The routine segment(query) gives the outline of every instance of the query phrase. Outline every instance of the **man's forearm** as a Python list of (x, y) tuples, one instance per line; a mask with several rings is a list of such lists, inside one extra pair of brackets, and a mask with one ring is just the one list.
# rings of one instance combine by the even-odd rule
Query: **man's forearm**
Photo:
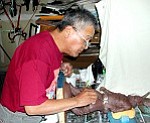
[(45, 115), (52, 114), (68, 110), (73, 108), (77, 106), (77, 103), (75, 99), (74, 98), (70, 98), (68, 99), (53, 100), (49, 99), (47, 100), (43, 103), (37, 106), (25, 106), (25, 110), (28, 115)]

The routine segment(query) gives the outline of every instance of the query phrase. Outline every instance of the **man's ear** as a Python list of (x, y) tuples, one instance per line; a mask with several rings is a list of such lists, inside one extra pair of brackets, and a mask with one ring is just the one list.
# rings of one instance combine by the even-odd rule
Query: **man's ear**
[(67, 26), (67, 28), (66, 26), (64, 30), (65, 32), (65, 37), (68, 37), (72, 32), (72, 28), (73, 30), (72, 26)]

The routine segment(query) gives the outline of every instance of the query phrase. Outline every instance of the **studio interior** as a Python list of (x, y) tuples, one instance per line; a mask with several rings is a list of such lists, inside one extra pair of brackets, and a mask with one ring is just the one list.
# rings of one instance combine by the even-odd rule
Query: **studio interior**
[[(52, 31), (56, 29), (56, 25), (61, 21), (67, 12), (77, 9), (85, 9), (92, 13), (96, 19), (97, 25), (95, 32), (91, 40), (88, 48), (86, 49), (76, 57), (72, 57), (66, 54), (63, 54), (63, 62), (69, 62), (73, 67), (72, 73), (69, 77), (64, 77), (64, 81), (79, 89), (91, 88), (99, 92), (102, 86), (112, 92), (122, 94), (129, 97), (129, 95), (142, 97), (143, 101), (146, 98), (148, 101), (147, 105), (137, 105), (130, 110), (114, 113), (110, 111), (109, 112), (104, 112), (97, 110), (81, 115), (76, 115), (73, 111), (69, 110), (53, 115), (44, 116), (45, 120), (40, 123), (150, 123), (150, 58), (149, 54), (150, 50), (150, 0), (0, 0), (0, 95), (1, 95), (7, 72), (9, 66), (16, 49), (28, 39), (44, 31)], [(59, 118), (64, 117), (61, 115), (65, 115), (62, 122)], [(16, 71), (11, 75), (16, 77)], [(0, 123), (4, 123), (3, 122), (0, 118)], [(80, 37), (84, 39), (84, 37), (79, 35)], [(9, 93), (5, 93), (6, 96)]]

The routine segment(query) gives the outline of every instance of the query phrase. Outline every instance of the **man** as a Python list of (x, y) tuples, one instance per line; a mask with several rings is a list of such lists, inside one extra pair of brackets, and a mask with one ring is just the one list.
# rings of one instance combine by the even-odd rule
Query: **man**
[[(95, 32), (96, 24), (96, 20), (94, 16), (88, 11), (84, 9), (77, 9), (67, 13), (54, 31), (48, 32), (49, 31), (42, 32), (28, 39), (17, 48), (13, 56), (8, 69), (4, 84), (1, 98), (0, 103), (0, 120), (6, 122), (17, 123), (39, 123), (41, 120), (41, 116), (46, 115), (52, 114), (68, 110), (75, 108), (89, 105), (95, 103), (99, 98), (96, 91), (91, 89), (85, 89), (76, 95), (70, 97), (70, 98), (55, 100), (55, 91), (57, 82), (57, 78), (61, 65), (64, 72), (65, 70), (65, 75), (71, 74), (71, 66), (68, 64), (62, 64), (63, 53), (65, 53), (76, 58), (83, 50), (88, 48), (89, 41), (92, 39)], [(132, 106), (127, 102), (126, 104), (129, 109)], [(100, 97), (101, 102), (104, 100)]]

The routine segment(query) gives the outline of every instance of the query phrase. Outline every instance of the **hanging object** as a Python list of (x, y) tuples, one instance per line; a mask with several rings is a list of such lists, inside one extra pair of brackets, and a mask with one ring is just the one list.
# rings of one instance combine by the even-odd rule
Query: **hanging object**
[[(30, 1), (31, 0), (24, 0), (24, 4), (26, 7), (26, 11), (29, 11)], [(32, 0), (33, 4), (32, 9), (34, 11), (36, 6), (40, 5), (39, 4), (39, 1), (37, 0)]]
[(13, 17), (17, 15), (17, 6), (16, 8), (17, 4), (16, 6), (16, 0), (12, 0), (11, 3), (9, 10), (9, 12), (12, 18)]
[[(24, 41), (26, 39), (27, 33), (22, 31), (22, 29), (19, 27), (19, 24), (20, 24), (20, 15), (21, 15), (21, 8), (23, 7), (21, 5), (18, 5), (19, 7), (18, 21), (17, 21), (17, 26), (15, 27), (14, 24), (12, 23), (13, 30), (12, 30), (8, 33), (8, 36), (12, 43), (15, 41), (15, 38), (16, 36), (19, 36), (19, 35), (22, 36), (24, 38)], [(7, 11), (6, 12), (7, 12)], [(9, 15), (8, 15), (9, 16)], [(10, 20), (11, 20), (11, 19)], [(11, 22), (12, 22), (12, 21)]]
[[(20, 23), (20, 17), (21, 13), (22, 5), (19, 5), (15, 4), (15, 6), (19, 6), (19, 11), (18, 15), (17, 26), (15, 26), (8, 13), (5, 7), (5, 2), (4, 1), (0, 1), (2, 2), (4, 12), (10, 22), (11, 25), (13, 30), (9, 30), (11, 31), (8, 33), (9, 40), (10, 38), (11, 43), (15, 42), (15, 38), (18, 36), (20, 36), (24, 38), (25, 41), (27, 34), (27, 33), (22, 30), (19, 25)], [(16, 10), (13, 8), (10, 9), (11, 12), (9, 13), (13, 14), (10, 16), (15, 16), (15, 15), (17, 12), (14, 13), (14, 11), (18, 10), (16, 8)], [(14, 6), (14, 3), (16, 3), (15, 0), (12, 0), (13, 3), (10, 4)]]

